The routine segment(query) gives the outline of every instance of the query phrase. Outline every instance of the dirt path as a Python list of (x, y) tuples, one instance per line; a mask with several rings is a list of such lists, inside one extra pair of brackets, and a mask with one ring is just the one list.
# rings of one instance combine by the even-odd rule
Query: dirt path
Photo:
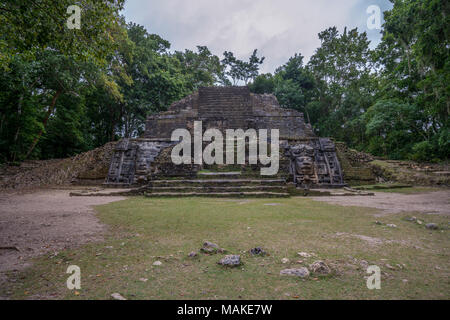
[(0, 193), (0, 284), (3, 272), (10, 270), (20, 270), (30, 265), (30, 258), (49, 252), (54, 252), (88, 242), (101, 240), (104, 230), (104, 226), (100, 224), (91, 206), (104, 204), (125, 199), (124, 197), (70, 197), (69, 193), (74, 190), (40, 190), (23, 194), (17, 193)]
[(429, 214), (439, 214), (450, 215), (450, 190), (443, 190), (435, 192), (414, 194), (408, 194), (376, 192), (374, 196), (327, 197), (313, 197), (311, 198), (317, 201), (322, 201), (333, 204), (345, 206), (352, 206), (367, 207), (380, 209), (383, 211), (378, 216), (395, 213), (404, 212), (421, 212)]

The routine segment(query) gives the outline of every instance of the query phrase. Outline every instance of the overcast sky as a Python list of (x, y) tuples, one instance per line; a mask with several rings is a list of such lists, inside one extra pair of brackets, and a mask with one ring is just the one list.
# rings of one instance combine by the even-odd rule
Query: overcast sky
[(373, 44), (377, 44), (381, 36), (379, 30), (367, 30), (367, 20), (371, 14), (365, 12), (370, 5), (378, 5), (383, 12), (391, 7), (389, 0), (127, 0), (123, 13), (127, 20), (143, 25), (151, 33), (156, 33), (171, 43), (171, 50), (195, 49), (197, 45), (205, 45), (215, 54), (222, 58), (222, 54), (225, 50), (234, 52), (237, 57), (246, 60), (255, 48), (266, 58), (261, 68), (261, 73), (272, 72), (296, 53), (301, 53), (308, 60), (320, 43), (316, 34), (334, 25), (342, 32), (345, 26), (366, 31)]

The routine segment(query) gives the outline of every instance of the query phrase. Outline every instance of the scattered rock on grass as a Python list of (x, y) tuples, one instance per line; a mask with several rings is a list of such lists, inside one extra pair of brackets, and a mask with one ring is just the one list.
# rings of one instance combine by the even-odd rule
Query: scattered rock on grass
[(251, 254), (254, 255), (265, 256), (266, 254), (266, 252), (260, 247), (255, 247), (257, 248), (252, 248), (250, 251)]
[(194, 252), (190, 252), (188, 255), (188, 257), (192, 257), (190, 258), (197, 257), (198, 256), (197, 252), (193, 251)]
[(427, 225), (426, 223), (426, 228), (432, 230), (436, 230), (438, 229), (438, 225), (434, 223), (428, 223)]
[(123, 297), (123, 296), (118, 293), (114, 293), (110, 295), (112, 296), (111, 297), (116, 300), (127, 300), (127, 299)]
[(241, 265), (242, 263), (239, 255), (227, 255), (218, 262), (218, 264), (229, 267), (236, 267)]
[(321, 261), (315, 261), (314, 263), (310, 265), (310, 270), (314, 273), (321, 274), (326, 275), (324, 274), (328, 274), (332, 271), (331, 270), (325, 262)]
[(205, 241), (202, 248), (199, 250), (201, 251), (208, 254), (224, 253), (227, 250), (223, 250), (225, 249), (219, 247), (217, 244), (207, 241)]
[(385, 264), (386, 267), (391, 270), (395, 270), (397, 269), (393, 266), (389, 264)]
[(284, 264), (289, 263), (289, 259), (287, 258), (283, 258), (282, 260), (281, 258), (281, 262)]
[(285, 269), (281, 271), (280, 270), (280, 275), (295, 276), (303, 278), (308, 277), (310, 274), (309, 270), (305, 267), (300, 267), (302, 268), (292, 269)]
[(366, 260), (361, 260), (360, 263), (361, 267), (366, 268), (368, 268), (369, 264)]
[(305, 258), (311, 257), (312, 255), (308, 253), (304, 252), (298, 252), (298, 255)]
[(394, 224), (387, 224), (387, 226), (392, 228), (396, 228), (398, 227)]
[(162, 262), (160, 261), (156, 261), (152, 264), (155, 266), (159, 266), (162, 265)]

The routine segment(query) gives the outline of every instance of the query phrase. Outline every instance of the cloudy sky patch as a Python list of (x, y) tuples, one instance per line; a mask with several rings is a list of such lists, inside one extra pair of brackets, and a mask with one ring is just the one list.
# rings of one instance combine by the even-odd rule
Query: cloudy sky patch
[(379, 30), (367, 30), (368, 15), (365, 10), (371, 5), (377, 5), (384, 11), (391, 7), (389, 0), (127, 0), (124, 12), (126, 19), (144, 26), (151, 33), (155, 33), (172, 43), (172, 50), (194, 49), (198, 45), (206, 45), (212, 52), (220, 57), (225, 50), (234, 52), (239, 58), (246, 59), (256, 47), (266, 59), (260, 72), (272, 72), (296, 53), (301, 53), (308, 60), (320, 43), (317, 34), (329, 27), (336, 26), (342, 32), (345, 26), (362, 30), (367, 32), (374, 45), (378, 42), (380, 37)]

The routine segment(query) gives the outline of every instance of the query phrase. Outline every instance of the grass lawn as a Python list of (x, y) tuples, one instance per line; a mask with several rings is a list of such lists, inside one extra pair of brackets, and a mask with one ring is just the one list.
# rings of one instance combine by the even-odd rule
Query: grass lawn
[[(128, 299), (450, 299), (448, 217), (405, 213), (374, 218), (375, 209), (336, 206), (303, 198), (271, 199), (234, 199), (190, 198), (174, 199), (133, 197), (126, 200), (96, 207), (100, 219), (109, 229), (104, 242), (85, 245), (79, 248), (41, 257), (35, 261), (33, 266), (17, 275), (18, 279), (2, 289), (12, 291), (11, 298), (92, 299), (110, 299), (111, 294), (117, 292)], [(188, 258), (188, 253), (199, 249), (205, 240), (216, 243), (233, 254), (240, 254), (244, 265), (234, 269), (228, 269), (216, 264), (223, 254), (211, 255), (199, 254), (198, 258)], [(332, 274), (324, 276), (312, 274), (307, 280), (279, 275), (282, 269), (306, 266), (317, 260), (323, 260), (333, 269)], [(360, 262), (365, 259), (371, 265), (377, 265), (382, 269), (381, 290), (367, 290), (365, 269)], [(69, 265), (78, 265), (81, 269), (81, 290), (71, 291), (66, 288), (66, 270)], [(422, 226), (404, 219), (412, 214), (425, 222), (435, 222), (444, 226), (444, 230), (431, 231)], [(247, 250), (257, 246), (263, 247), (270, 255), (263, 257), (252, 257)], [(397, 228), (374, 224), (375, 220), (396, 224)], [(314, 253), (317, 257), (301, 258), (296, 252)], [(159, 267), (152, 264), (157, 260), (163, 262)], [(284, 264), (280, 261), (287, 257), (291, 262)]]

